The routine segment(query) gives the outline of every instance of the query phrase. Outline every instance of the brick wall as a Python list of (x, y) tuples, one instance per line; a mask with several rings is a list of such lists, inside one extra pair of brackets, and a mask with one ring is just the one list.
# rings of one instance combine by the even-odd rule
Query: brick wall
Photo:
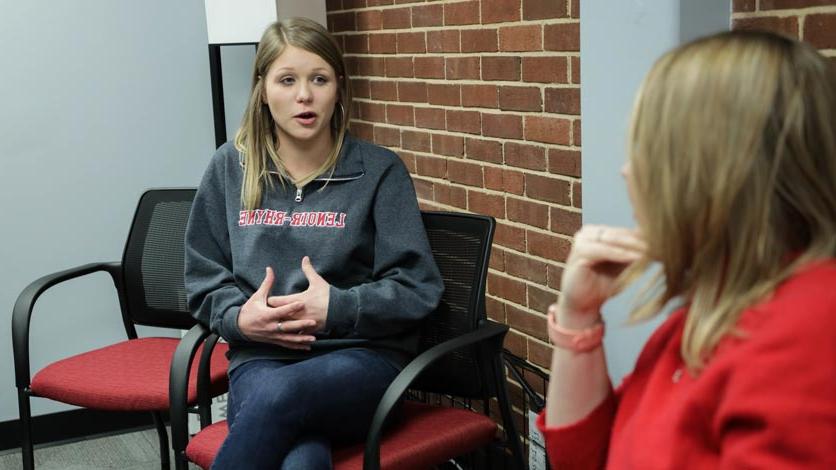
[(733, 0), (732, 27), (736, 29), (762, 29), (782, 32), (810, 43), (831, 59), (832, 63), (836, 64), (836, 0)]
[(488, 316), (513, 327), (506, 340), (506, 348), (540, 366), (547, 367), (550, 359), (544, 311), (556, 299), (563, 262), (568, 252), (572, 235), (579, 227), (581, 219), (579, 8), (577, 0), (487, 0), (481, 1), (327, 0), (328, 26), (342, 44), (350, 70), (355, 103), (352, 131), (360, 137), (397, 151), (411, 172), (422, 208), (480, 213), (494, 216), (498, 223), (488, 279)]

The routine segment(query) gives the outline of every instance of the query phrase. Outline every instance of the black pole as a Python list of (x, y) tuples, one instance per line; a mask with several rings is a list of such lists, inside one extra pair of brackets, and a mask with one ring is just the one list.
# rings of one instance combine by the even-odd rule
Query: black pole
[(223, 90), (223, 83), (221, 61), (221, 46), (218, 44), (209, 44), (208, 48), (209, 52), (211, 86), (213, 109), (215, 140), (216, 148), (224, 144), (227, 139)]

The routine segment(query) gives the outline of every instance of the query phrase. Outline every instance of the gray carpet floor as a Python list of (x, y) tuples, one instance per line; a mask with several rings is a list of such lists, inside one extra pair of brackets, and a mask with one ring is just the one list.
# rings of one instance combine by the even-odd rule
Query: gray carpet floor
[[(128, 470), (160, 470), (158, 438), (155, 430), (149, 429), (128, 433), (111, 435), (35, 448), (35, 465), (37, 470), (109, 470), (113, 469)], [(0, 470), (18, 470), (22, 468), (20, 449), (0, 452)], [(189, 469), (199, 469), (195, 465)]]

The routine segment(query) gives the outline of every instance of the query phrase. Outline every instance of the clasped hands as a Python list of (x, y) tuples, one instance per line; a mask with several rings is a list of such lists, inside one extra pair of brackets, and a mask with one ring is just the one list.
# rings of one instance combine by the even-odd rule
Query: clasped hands
[(330, 285), (316, 272), (308, 256), (302, 259), (301, 268), (310, 285), (305, 291), (293, 294), (280, 296), (269, 296), (275, 277), (272, 268), (267, 267), (264, 279), (259, 288), (239, 310), (238, 325), (242, 333), (252, 341), (276, 344), (286, 348), (300, 350), (310, 350), (310, 344), (317, 339), (311, 334), (323, 330), (326, 322), (330, 290)]

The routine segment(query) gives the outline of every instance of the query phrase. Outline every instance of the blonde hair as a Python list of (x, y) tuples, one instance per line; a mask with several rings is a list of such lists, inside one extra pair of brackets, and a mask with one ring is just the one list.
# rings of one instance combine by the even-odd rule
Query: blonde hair
[(659, 59), (643, 82), (634, 105), (628, 150), (636, 193), (637, 210), (642, 216), (642, 230), (651, 252), (624, 277), (630, 277), (658, 260), (662, 269), (644, 292), (639, 306), (630, 317), (638, 321), (657, 315), (668, 301), (677, 297), (690, 304), (681, 347), (682, 358), (692, 371), (700, 370), (720, 340), (729, 333), (741, 334), (734, 328), (742, 310), (764, 299), (800, 265), (836, 255), (836, 136), (836, 75), (831, 65), (812, 47), (789, 38), (765, 32), (728, 32), (704, 38), (677, 48)]
[(241, 194), (241, 204), (246, 209), (254, 209), (259, 205), (265, 187), (272, 187), (273, 183), (270, 174), (272, 164), (281, 176), (280, 181), (291, 180), (278, 154), (279, 144), (274, 122), (268, 106), (264, 103), (265, 81), (269, 67), (288, 45), (309, 51), (321, 57), (334, 69), (338, 82), (338, 99), (330, 124), (334, 145), (323, 165), (311, 174), (293, 183), (302, 187), (322, 174), (333, 170), (342, 148), (350, 116), (351, 97), (347, 69), (339, 46), (325, 28), (315, 21), (304, 18), (290, 18), (268, 26), (259, 42), (253, 68), (251, 93), (240, 127), (235, 136), (235, 147), (243, 156), (244, 172)]

